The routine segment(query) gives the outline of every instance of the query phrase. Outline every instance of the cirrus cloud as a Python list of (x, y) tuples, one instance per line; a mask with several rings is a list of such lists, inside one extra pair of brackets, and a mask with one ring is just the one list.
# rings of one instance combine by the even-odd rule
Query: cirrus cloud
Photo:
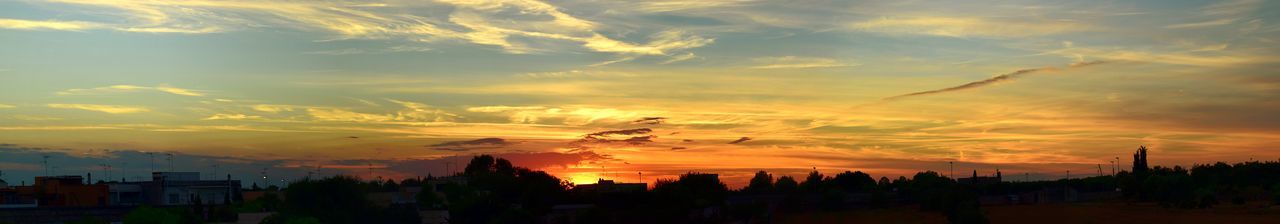
[(93, 111), (114, 114), (118, 114), (137, 113), (151, 111), (144, 107), (109, 105), (85, 104), (48, 104), (47, 106), (51, 108), (64, 109), (75, 109)]

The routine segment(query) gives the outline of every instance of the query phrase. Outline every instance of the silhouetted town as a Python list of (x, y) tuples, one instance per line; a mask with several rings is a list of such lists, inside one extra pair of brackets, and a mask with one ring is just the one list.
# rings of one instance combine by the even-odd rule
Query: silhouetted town
[(242, 190), (240, 180), (225, 179), (207, 180), (196, 172), (153, 172), (149, 181), (95, 179), (91, 173), (84, 176), (43, 176), (19, 185), (0, 179), (0, 223), (579, 223), (814, 223), (850, 221), (823, 219), (824, 215), (865, 212), (915, 211), (940, 217), (937, 222), (964, 223), (992, 223), (986, 209), (998, 209), (1103, 202), (1131, 206), (1152, 205), (1171, 210), (1202, 210), (1224, 205), (1241, 210), (1258, 209), (1273, 216), (1280, 205), (1280, 161), (1205, 164), (1188, 167), (1149, 167), (1147, 149), (1141, 146), (1134, 154), (1131, 169), (1121, 171), (1093, 176), (1043, 181), (1011, 181), (999, 170), (971, 170), (966, 177), (950, 177), (926, 170), (909, 177), (875, 179), (862, 171), (847, 171), (831, 175), (814, 171), (803, 177), (775, 176), (765, 171), (757, 172), (746, 187), (731, 190), (717, 174), (690, 172), (675, 179), (660, 180), (651, 186), (646, 183), (625, 183), (602, 179), (596, 183), (575, 185), (542, 171), (513, 166), (508, 160), (487, 155), (474, 156), (463, 171), (451, 176), (413, 178), (397, 181), (368, 181), (346, 176), (300, 179), (284, 187), (256, 185)]

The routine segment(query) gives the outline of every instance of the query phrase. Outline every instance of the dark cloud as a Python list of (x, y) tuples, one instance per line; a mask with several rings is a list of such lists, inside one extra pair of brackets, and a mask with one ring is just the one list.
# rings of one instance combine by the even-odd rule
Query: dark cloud
[(742, 137), (738, 139), (730, 142), (727, 143), (729, 144), (736, 144), (751, 140), (753, 139), (749, 137)]
[[(597, 153), (587, 150), (583, 150), (569, 153), (549, 152), (517, 152), (490, 154), (496, 157), (510, 160), (513, 165), (535, 169), (543, 169), (559, 167), (566, 167), (580, 163), (607, 160), (614, 160), (611, 156)], [(438, 176), (460, 171), (470, 160), (472, 156), (452, 156), (432, 159), (418, 159), (391, 161), (387, 161), (387, 170), (399, 173), (406, 176), (424, 176), (431, 175)]]
[(662, 117), (645, 117), (640, 119), (633, 121), (633, 123), (642, 124), (649, 124), (654, 125), (661, 124), (668, 118)]
[(639, 128), (637, 129), (630, 129), (620, 130), (604, 131), (587, 134), (586, 137), (606, 137), (620, 135), (628, 135), (647, 134), (652, 132), (652, 129), (646, 128)]
[(686, 147), (672, 147), (671, 150), (682, 150), (687, 149)]
[(472, 140), (447, 142), (431, 145), (428, 146), (435, 150), (450, 151), (468, 151), (478, 149), (486, 149), (499, 148), (505, 146), (512, 144), (511, 143), (501, 138), (483, 138)]
[(945, 93), (950, 92), (979, 88), (1002, 82), (1008, 81), (1039, 72), (1058, 71), (1108, 63), (1105, 61), (1092, 61), (1090, 62), (1081, 62), (1072, 64), (1065, 68), (1048, 67), (1027, 69), (1018, 70), (1010, 73), (1003, 74), (983, 80), (972, 82), (957, 86), (941, 89), (917, 92), (883, 98), (882, 102), (899, 100), (905, 98)]
[(588, 147), (583, 144), (605, 144), (620, 143), (632, 145), (642, 145), (646, 143), (650, 143), (658, 136), (654, 135), (645, 135), (652, 132), (652, 130), (648, 128), (641, 128), (637, 129), (631, 129), (604, 131), (587, 134), (581, 139), (575, 141), (571, 144), (577, 147)]

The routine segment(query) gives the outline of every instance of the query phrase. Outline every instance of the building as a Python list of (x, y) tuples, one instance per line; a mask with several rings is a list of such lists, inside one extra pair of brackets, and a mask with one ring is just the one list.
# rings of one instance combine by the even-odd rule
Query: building
[(644, 183), (616, 183), (615, 181), (611, 180), (600, 179), (596, 184), (583, 184), (574, 186), (573, 190), (581, 192), (606, 193), (626, 193), (643, 192), (647, 189), (648, 185)]
[(978, 176), (975, 169), (972, 177), (966, 178), (961, 178), (957, 179), (957, 183), (962, 184), (986, 185), (993, 184), (1002, 183), (1002, 177), (1001, 172), (997, 169), (994, 177), (986, 176)]
[(446, 195), (446, 191), (449, 186), (466, 186), (468, 183), (468, 179), (464, 176), (451, 176), (447, 177), (440, 177), (428, 178), (421, 188), (417, 189), (419, 194), (435, 194), (435, 198), (442, 199), (436, 204), (428, 204), (418, 205), (423, 208), (432, 209), (444, 208), (444, 206), (449, 204)]
[(85, 184), (85, 178), (78, 176), (50, 176), (46, 177), (36, 177), (33, 186), (20, 186), (0, 189), (0, 204), (4, 204), (4, 207), (89, 207), (106, 206), (108, 202), (108, 190), (106, 185), (93, 185)]
[(203, 204), (227, 204), (233, 202), (240, 194), (240, 180), (231, 180), (229, 175), (226, 180), (200, 180), (200, 172), (152, 172), (152, 181), (125, 182), (111, 183), (107, 184), (112, 205), (126, 206), (143, 204), (160, 206), (189, 205), (195, 203), (194, 199), (199, 198)]

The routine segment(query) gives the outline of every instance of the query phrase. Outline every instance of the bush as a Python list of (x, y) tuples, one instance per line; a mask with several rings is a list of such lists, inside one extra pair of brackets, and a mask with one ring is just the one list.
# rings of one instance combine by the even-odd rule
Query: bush
[(128, 224), (172, 224), (193, 223), (197, 223), (193, 214), (189, 212), (183, 212), (173, 209), (154, 208), (146, 206), (141, 206), (131, 211), (124, 216), (123, 223)]
[(72, 221), (64, 223), (67, 224), (107, 224), (110, 223), (106, 221), (101, 219), (90, 217), (82, 217), (82, 218)]

